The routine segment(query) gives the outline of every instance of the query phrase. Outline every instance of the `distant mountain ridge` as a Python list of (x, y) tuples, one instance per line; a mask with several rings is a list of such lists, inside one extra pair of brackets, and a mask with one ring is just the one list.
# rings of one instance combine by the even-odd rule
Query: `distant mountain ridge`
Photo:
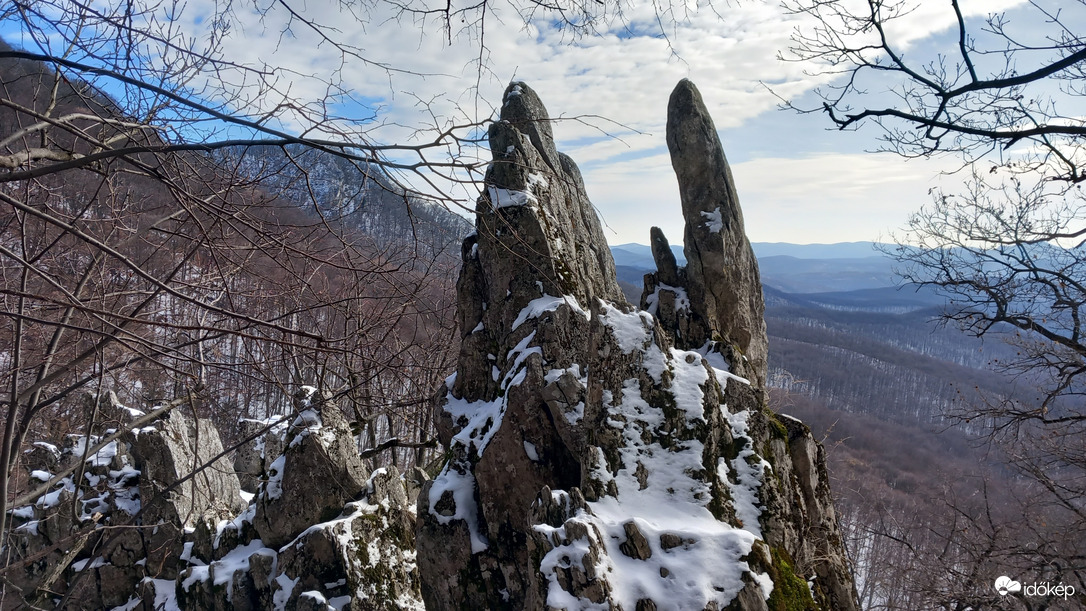
[[(758, 257), (766, 309), (765, 313), (770, 346), (770, 386), (807, 395), (842, 411), (868, 414), (887, 421), (927, 424), (940, 422), (944, 409), (959, 398), (958, 390), (978, 388), (998, 395), (1010, 392), (1006, 379), (986, 369), (990, 360), (1004, 358), (1011, 349), (994, 337), (986, 343), (962, 334), (957, 328), (932, 326), (946, 304), (946, 298), (933, 288), (900, 284), (894, 273), (895, 259), (878, 253), (873, 242), (801, 245), (778, 243), (752, 244)], [(655, 268), (649, 247), (637, 243), (612, 247), (620, 280), (632, 301), (639, 300), (643, 275)], [(672, 247), (680, 258), (681, 247)]]
[[(781, 242), (752, 242), (752, 246), (757, 257), (787, 256), (802, 259), (850, 259), (874, 257), (884, 257), (878, 249), (879, 243), (867, 241), (822, 244), (797, 244)], [(616, 265), (643, 266), (654, 268), (650, 247), (639, 243), (626, 243), (610, 247), (615, 257)], [(681, 265), (685, 260), (682, 245), (672, 245), (671, 248)]]
[[(655, 270), (655, 263), (649, 246), (636, 243), (629, 243), (610, 247), (616, 266), (622, 266), (645, 270)], [(671, 249), (680, 265), (684, 265), (686, 262), (682, 246), (671, 245)]]
[(852, 259), (884, 256), (878, 249), (880, 243), (865, 241), (857, 242), (847, 242), (823, 244), (796, 244), (780, 242), (767, 243), (763, 242), (753, 242), (752, 246), (757, 257), (786, 256), (802, 259)]
[[(751, 243), (758, 259), (763, 284), (785, 293), (834, 293), (895, 287), (894, 260), (882, 254), (876, 242), (847, 242), (827, 244)], [(611, 246), (620, 280), (638, 287), (644, 273), (655, 270), (650, 246), (634, 243)], [(685, 264), (682, 247), (673, 245), (672, 249), (680, 265)]]

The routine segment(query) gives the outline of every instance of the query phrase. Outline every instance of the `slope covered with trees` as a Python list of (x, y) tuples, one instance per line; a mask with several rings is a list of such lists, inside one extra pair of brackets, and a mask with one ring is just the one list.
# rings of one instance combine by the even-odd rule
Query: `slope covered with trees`
[[(238, 145), (205, 152), (172, 146), (145, 122), (134, 121), (110, 95), (36, 61), (0, 56), (0, 140), (6, 165), (0, 172), (0, 345), (4, 346), (0, 380), (6, 390), (0, 458), (0, 532), (10, 532), (10, 508), (25, 503), (27, 493), (64, 485), (64, 474), (33, 470), (27, 450), (42, 442), (64, 449), (71, 437), (110, 428), (110, 414), (97, 410), (97, 398), (112, 392), (123, 405), (142, 410), (176, 409), (217, 422), (229, 448), (246, 437), (237, 429), (239, 418), (260, 418), (270, 425), (295, 411), (290, 398), (301, 384), (320, 385), (344, 412), (373, 462), (411, 467), (434, 446), (428, 404), (431, 391), (447, 375), (454, 352), (451, 290), (464, 220), (398, 189), (379, 166), (366, 166), (360, 184), (330, 158), (287, 147), (252, 155)], [(24, 560), (8, 554), (2, 572), (23, 570)], [(117, 522), (102, 532), (108, 537), (120, 535), (133, 524)], [(89, 520), (82, 526), (88, 533), (102, 526)], [(84, 443), (85, 457), (99, 450)]]

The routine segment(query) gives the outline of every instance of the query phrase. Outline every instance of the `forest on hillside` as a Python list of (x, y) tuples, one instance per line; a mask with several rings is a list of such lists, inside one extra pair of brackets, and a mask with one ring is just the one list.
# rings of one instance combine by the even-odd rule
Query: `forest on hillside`
[[(1006, 449), (989, 444), (985, 424), (964, 419), (974, 405), (1025, 394), (1024, 401), (1037, 400), (1028, 382), (993, 370), (993, 362), (1015, 355), (1015, 347), (994, 335), (981, 342), (955, 327), (938, 325), (938, 309), (929, 305), (903, 312), (891, 312), (894, 299), (874, 303), (863, 291), (838, 293), (830, 308), (803, 294), (784, 294), (767, 285), (767, 323), (770, 336), (770, 384), (773, 409), (802, 419), (825, 444), (837, 509), (856, 571), (858, 593), (864, 609), (912, 609), (945, 608), (972, 587), (980, 597), (989, 586), (989, 574), (1003, 574), (1023, 561), (1023, 538), (1031, 538), (1030, 545), (1070, 545), (1064, 553), (1076, 554), (1077, 543), (1046, 534), (1046, 525), (1060, 523), (1062, 510), (1034, 502), (1039, 493), (1036, 483), (1017, 475)], [(1074, 608), (1075, 604), (1053, 598), (1050, 608)]]
[[(372, 465), (430, 469), (443, 458), (433, 422), (433, 394), (450, 373), (459, 348), (454, 292), (470, 211), (488, 163), (478, 153), (498, 109), (481, 101), (483, 83), (510, 46), (487, 47), (495, 31), (519, 28), (552, 44), (550, 58), (642, 37), (669, 50), (658, 62), (678, 65), (672, 34), (692, 21), (728, 22), (726, 11), (684, 11), (658, 3), (508, 2), (497, 9), (489, 2), (434, 7), (413, 1), (339, 6), (353, 21), (329, 25), (294, 2), (201, 5), (194, 15), (185, 3), (30, 0), (0, 6), (0, 24), (24, 45), (0, 44), (0, 419), (0, 539), (29, 529), (25, 511), (44, 491), (68, 487), (71, 475), (40, 468), (43, 453), (91, 456), (121, 427), (98, 409), (112, 391), (122, 405), (162, 415), (174, 409), (212, 420), (224, 434), (225, 453), (250, 440), (238, 418), (260, 420), (264, 432), (297, 415), (292, 400), (300, 386), (318, 386), (342, 407), (359, 452)], [(908, 296), (863, 284), (886, 267), (884, 259), (831, 264), (826, 273), (851, 284), (834, 287), (789, 256), (766, 257), (764, 271), (773, 409), (806, 420), (828, 446), (833, 492), (867, 609), (1076, 608), (1086, 602), (1086, 318), (1086, 231), (1083, 227), (1086, 44), (1079, 29), (1086, 1), (1012, 3), (1000, 12), (955, 0), (940, 6), (908, 0), (861, 3), (785, 0), (782, 16), (794, 30), (781, 48), (748, 53), (779, 56), (798, 71), (737, 87), (770, 91), (772, 104), (840, 131), (872, 134), (876, 149), (905, 158), (949, 160), (960, 182), (931, 188), (884, 250)], [(411, 27), (417, 56), (437, 57), (466, 39), (471, 52), (454, 92), (412, 92), (397, 77), (447, 82), (446, 66), (376, 61), (363, 45), (389, 24)], [(319, 70), (236, 60), (237, 41), (256, 52), (317, 50), (334, 59)], [(1070, 600), (995, 589), (996, 577), (1072, 585), (1080, 596)], [(72, 501), (80, 530), (63, 544), (125, 530)], [(559, 120), (606, 135), (644, 136), (592, 111)], [(634, 112), (641, 98), (608, 85), (604, 108)], [(637, 302), (642, 270), (619, 268), (623, 289)], [(4, 555), (0, 578), (30, 566), (49, 562)], [(603, 50), (558, 82), (604, 63)], [(403, 106), (423, 118), (406, 123), (389, 108)], [(240, 29), (254, 21), (262, 35), (246, 40)], [(360, 86), (351, 80), (364, 68), (378, 74)], [(697, 42), (732, 39), (699, 31)]]
[[(82, 397), (112, 388), (125, 405), (150, 406), (183, 402), (227, 431), (235, 430), (239, 417), (261, 419), (288, 414), (294, 387), (316, 383), (349, 400), (355, 424), (374, 445), (395, 438), (406, 444), (432, 445), (427, 398), (451, 366), (454, 320), (451, 297), (466, 221), (427, 201), (406, 195), (376, 166), (360, 166), (313, 150), (284, 147), (255, 149), (238, 146), (203, 152), (140, 153), (25, 180), (3, 182), (3, 261), (5, 328), (5, 379), (22, 406), (6, 418), (5, 455), (17, 460), (24, 445), (41, 440), (63, 448), (66, 436), (89, 427)], [(90, 153), (103, 139), (124, 138), (135, 148), (154, 145), (154, 133), (125, 131), (121, 112), (107, 96), (91, 96), (36, 61), (1, 59), (0, 74), (6, 104), (0, 110), (0, 129), (14, 135), (33, 127), (34, 116), (48, 109), (75, 124), (50, 134), (59, 146)], [(106, 117), (93, 133), (78, 123), (91, 111)], [(414, 463), (415, 451), (400, 450), (398, 462)], [(6, 494), (19, 494), (27, 480), (15, 479)]]

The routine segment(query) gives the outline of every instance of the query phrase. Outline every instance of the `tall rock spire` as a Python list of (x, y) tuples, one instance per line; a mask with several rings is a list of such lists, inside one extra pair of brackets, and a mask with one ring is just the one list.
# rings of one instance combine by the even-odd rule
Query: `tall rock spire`
[[(765, 386), (768, 346), (764, 316), (764, 304), (757, 262), (745, 231), (743, 216), (731, 171), (712, 120), (696, 87), (691, 81), (684, 79), (674, 89), (669, 99), (666, 137), (673, 167), (678, 179), (682, 209), (685, 220), (684, 251), (687, 260), (685, 282), (692, 308), (701, 318), (688, 335), (677, 338), (679, 347), (695, 349), (712, 339), (732, 344), (750, 365), (742, 368), (759, 388)], [(666, 277), (657, 275), (660, 283), (669, 284)]]
[[(574, 162), (555, 150), (548, 117), (536, 94), (521, 82), (506, 89), (501, 117), (489, 130), (493, 157), (477, 207), (476, 234), (464, 241), (457, 296), (462, 345), (457, 369), (439, 393), (435, 415), (449, 458), (441, 473), (420, 493), (418, 509), (418, 563), (423, 595), (429, 609), (721, 609), (760, 610), (788, 608), (856, 609), (855, 596), (826, 483), (824, 455), (803, 423), (770, 413), (764, 402), (765, 331), (758, 274), (719, 141), (692, 84), (684, 81), (673, 95), (667, 136), (678, 171), (687, 226), (687, 267), (678, 268), (661, 231), (650, 236), (659, 271), (650, 277), (642, 312), (622, 299), (610, 254)], [(688, 156), (696, 168), (681, 167)]]

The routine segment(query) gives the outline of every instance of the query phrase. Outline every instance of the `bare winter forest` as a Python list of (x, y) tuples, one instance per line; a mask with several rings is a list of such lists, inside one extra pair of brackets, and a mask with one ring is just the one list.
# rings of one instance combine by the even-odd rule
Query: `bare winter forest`
[[(189, 479), (298, 416), (298, 388), (317, 387), (342, 411), (359, 458), (370, 468), (391, 467), (432, 479), (448, 458), (434, 420), (435, 397), (454, 371), (466, 330), (457, 316), (456, 289), (476, 196), (487, 164), (476, 155), (498, 110), (480, 106), (479, 90), (490, 61), (483, 35), (488, 2), (466, 7), (391, 2), (396, 22), (427, 24), (450, 45), (461, 35), (477, 44), (475, 79), (447, 117), (433, 99), (412, 98), (434, 126), (409, 130), (401, 143), (371, 140), (372, 116), (352, 124), (339, 114), (347, 107), (377, 111), (381, 103), (355, 99), (341, 72), (350, 64), (376, 65), (339, 30), (291, 11), (282, 38), (294, 27), (315, 34), (339, 56), (339, 69), (319, 78), (324, 96), (304, 101), (274, 66), (235, 63), (221, 52), (231, 30), (232, 9), (206, 16), (210, 34), (198, 41), (177, 30), (179, 3), (88, 3), (48, 0), (0, 6), (0, 22), (36, 45), (0, 44), (0, 608), (66, 607), (89, 560), (141, 523), (141, 508), (125, 513), (91, 502), (117, 492), (118, 482), (86, 472), (90, 460), (127, 433), (175, 411), (213, 422), (222, 437), (222, 453), (193, 467)], [(822, 78), (801, 102), (774, 92), (782, 107), (844, 131), (875, 130), (880, 150), (907, 158), (951, 157), (963, 178), (959, 192), (933, 187), (902, 230), (867, 259), (819, 257), (817, 266), (769, 255), (760, 257), (769, 341), (770, 409), (805, 421), (828, 449), (831, 490), (863, 609), (1077, 609), (1086, 605), (1086, 390), (1084, 198), (1086, 45), (1079, 25), (1086, 3), (1027, 2), (1031, 36), (1020, 37), (1013, 19), (947, 2), (946, 48), (933, 53), (909, 36), (913, 2), (785, 1), (786, 15), (806, 19), (779, 54)], [(548, 14), (564, 37), (592, 40), (637, 4), (511, 2), (517, 24)], [(615, 248), (620, 284), (634, 304), (651, 265), (623, 265)], [(1035, 597), (992, 587), (1002, 577), (1067, 587)], [(67, 531), (44, 535), (39, 514), (75, 489), (63, 509)], [(677, 7), (651, 5), (667, 46)], [(593, 115), (569, 120), (608, 133), (616, 124)], [(384, 78), (413, 70), (381, 64)]]

